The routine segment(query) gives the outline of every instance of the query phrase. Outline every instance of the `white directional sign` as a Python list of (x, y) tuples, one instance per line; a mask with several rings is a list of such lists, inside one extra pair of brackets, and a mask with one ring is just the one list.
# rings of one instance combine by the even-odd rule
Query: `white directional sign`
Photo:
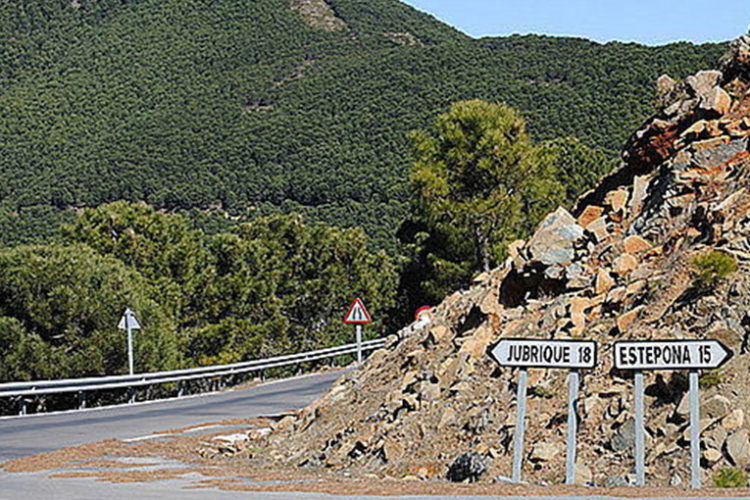
[(576, 438), (578, 423), (578, 418), (576, 406), (580, 381), (578, 370), (594, 368), (597, 362), (597, 344), (592, 341), (565, 340), (502, 339), (491, 349), (491, 356), (502, 366), (519, 368), (517, 391), (516, 426), (514, 432), (513, 446), (512, 481), (516, 483), (521, 482), (525, 428), (527, 368), (555, 368), (571, 370), (568, 376), (568, 426), (566, 456), (566, 484), (573, 484), (575, 480), (576, 460)]
[(358, 298), (353, 301), (345, 318), (344, 322), (347, 324), (368, 324), (372, 322), (372, 319), (363, 302), (361, 299)]
[(118, 325), (118, 328), (123, 330), (132, 329), (141, 329), (141, 328), (136, 318), (134, 312), (130, 308), (126, 308), (126, 309)]
[(589, 369), (597, 365), (597, 344), (592, 341), (562, 340), (501, 339), (491, 351), (492, 356), (501, 366), (531, 368)]
[(674, 341), (619, 341), (614, 343), (615, 359), (615, 368), (622, 370), (672, 370), (687, 369), (696, 370), (717, 368), (725, 363), (733, 356), (733, 352), (718, 340), (676, 340)]
[(616, 369), (634, 371), (635, 391), (635, 472), (637, 486), (645, 486), (645, 457), (644, 370), (689, 370), (690, 444), (691, 468), (691, 488), (701, 488), (700, 411), (699, 384), (699, 369), (716, 369), (731, 359), (733, 352), (718, 340), (669, 340), (667, 341), (619, 341), (614, 343), (614, 364)]

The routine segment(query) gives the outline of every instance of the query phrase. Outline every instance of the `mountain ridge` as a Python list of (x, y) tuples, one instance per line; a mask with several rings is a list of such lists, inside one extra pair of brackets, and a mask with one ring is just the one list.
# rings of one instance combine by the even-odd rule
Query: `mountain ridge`
[[(693, 46), (682, 44), (657, 48), (535, 37), (475, 40), (407, 6), (393, 1), (332, 0), (326, 4), (346, 26), (330, 32), (310, 26), (287, 0), (205, 2), (201, 0), (80, 1), (77, 10), (67, 2), (11, 1), (0, 6), (0, 59), (9, 62), (0, 73), (0, 141), (6, 185), (0, 188), (0, 226), (5, 244), (35, 240), (36, 230), (46, 235), (67, 207), (86, 207), (120, 199), (144, 201), (160, 209), (190, 213), (220, 207), (216, 222), (224, 225), (223, 214), (243, 218), (277, 212), (300, 211), (314, 219), (342, 226), (361, 226), (384, 246), (393, 249), (395, 230), (407, 214), (406, 174), (410, 165), (406, 132), (420, 127), (454, 101), (470, 98), (503, 101), (523, 110), (538, 141), (572, 135), (591, 145), (615, 152), (625, 138), (620, 131), (644, 117), (652, 96), (651, 81), (663, 72), (684, 76), (719, 54), (720, 45)], [(607, 120), (593, 120), (601, 106)]]

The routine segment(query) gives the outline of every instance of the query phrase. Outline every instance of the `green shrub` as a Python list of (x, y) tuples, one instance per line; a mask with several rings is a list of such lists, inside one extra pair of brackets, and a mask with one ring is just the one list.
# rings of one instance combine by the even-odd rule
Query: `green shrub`
[(739, 469), (728, 467), (719, 470), (718, 474), (713, 479), (716, 487), (721, 488), (740, 488), (748, 486), (748, 478), (747, 473)]
[(714, 250), (709, 253), (698, 257), (693, 260), (693, 265), (697, 268), (699, 273), (694, 282), (697, 288), (711, 288), (717, 285), (719, 281), (727, 277), (737, 270), (738, 265), (736, 260), (733, 256), (721, 251)]
[(723, 382), (724, 378), (724, 372), (716, 370), (712, 370), (705, 373), (699, 377), (699, 384), (700, 388), (704, 389), (717, 386)]

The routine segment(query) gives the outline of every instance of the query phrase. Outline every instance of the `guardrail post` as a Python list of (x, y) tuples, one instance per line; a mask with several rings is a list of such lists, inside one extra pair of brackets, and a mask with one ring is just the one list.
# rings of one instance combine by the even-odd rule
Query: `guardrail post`
[(178, 398), (183, 396), (184, 390), (184, 386), (183, 381), (179, 381), (178, 383), (177, 392), (177, 396)]
[(86, 407), (86, 395), (84, 391), (79, 391), (78, 393), (79, 409), (85, 409)]
[(19, 414), (20, 415), (22, 416), (27, 414), (27, 402), (25, 398), (21, 397), (20, 401), (20, 405)]
[(136, 391), (135, 387), (129, 387), (128, 391), (129, 395), (128, 399), (128, 403), (131, 404), (135, 403), (136, 399)]

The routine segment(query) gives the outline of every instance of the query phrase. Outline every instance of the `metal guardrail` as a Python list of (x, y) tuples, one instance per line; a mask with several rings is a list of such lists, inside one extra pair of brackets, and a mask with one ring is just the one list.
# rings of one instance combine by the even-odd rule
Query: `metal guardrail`
[[(353, 343), (340, 346), (294, 354), (223, 365), (217, 365), (177, 370), (127, 375), (20, 382), (0, 383), (0, 397), (17, 397), (104, 390), (123, 388), (134, 388), (144, 386), (226, 376), (303, 363), (357, 352), (357, 344)], [(361, 347), (362, 351), (377, 349), (385, 345), (385, 338), (362, 342)]]

